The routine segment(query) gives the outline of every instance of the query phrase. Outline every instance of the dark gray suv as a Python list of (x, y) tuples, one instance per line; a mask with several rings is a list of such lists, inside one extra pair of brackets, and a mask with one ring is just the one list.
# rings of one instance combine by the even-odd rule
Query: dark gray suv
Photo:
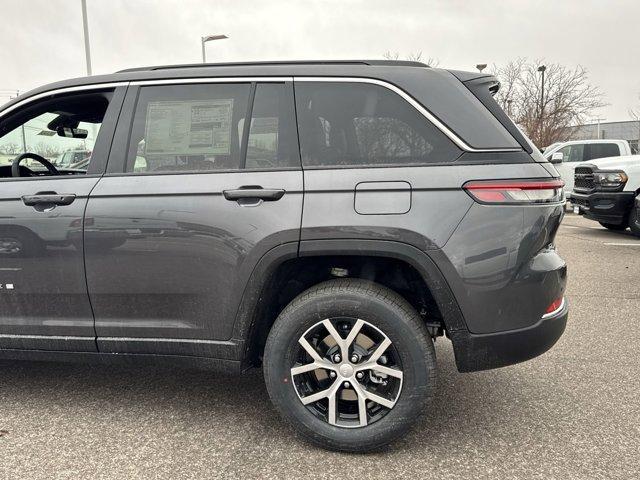
[[(306, 438), (327, 448), (361, 452), (384, 446), (405, 433), (435, 391), (434, 338), (444, 334), (452, 341), (458, 371), (468, 372), (508, 365), (535, 357), (550, 348), (562, 334), (567, 318), (565, 262), (555, 253), (554, 238), (563, 215), (562, 183), (556, 172), (492, 99), (500, 84), (491, 75), (434, 69), (414, 62), (344, 61), (199, 65), (144, 68), (50, 84), (15, 99), (0, 109), (0, 151), (5, 153), (0, 170), (0, 358), (17, 359), (171, 363), (237, 373), (262, 364), (268, 391), (277, 410)], [(90, 157), (74, 166), (59, 168), (51, 161), (67, 151), (90, 151)]]

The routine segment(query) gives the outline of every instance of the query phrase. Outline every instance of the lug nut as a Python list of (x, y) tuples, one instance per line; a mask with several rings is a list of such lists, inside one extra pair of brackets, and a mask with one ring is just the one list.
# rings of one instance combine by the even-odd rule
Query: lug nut
[(346, 381), (345, 381), (343, 385), (344, 385), (344, 388), (350, 388), (350, 382)]
[(361, 372), (357, 372), (356, 377), (356, 378), (360, 380), (363, 379), (364, 375), (364, 373), (360, 371)]
[(334, 354), (333, 359), (334, 363), (339, 363), (341, 362), (341, 358), (340, 354)]
[(336, 376), (336, 372), (334, 371), (330, 371), (329, 375), (331, 379), (332, 378), (335, 378)]
[(355, 354), (354, 353), (351, 357), (351, 361), (352, 363), (356, 363), (358, 362), (360, 358), (359, 355)]

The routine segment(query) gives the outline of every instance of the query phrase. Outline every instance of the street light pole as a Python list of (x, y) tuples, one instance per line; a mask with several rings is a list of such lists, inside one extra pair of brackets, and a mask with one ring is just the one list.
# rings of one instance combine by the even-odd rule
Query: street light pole
[(81, 0), (82, 12), (83, 22), (84, 40), (86, 63), (87, 74), (88, 76), (92, 75), (91, 60), (90, 52), (89, 35), (88, 25), (87, 14), (86, 0)]
[(545, 80), (545, 76), (546, 66), (544, 65), (540, 65), (537, 70), (542, 73), (541, 74), (541, 86), (540, 107), (540, 118), (542, 118), (544, 107), (544, 94)]
[(221, 34), (219, 35), (210, 35), (201, 37), (201, 39), (202, 59), (203, 63), (206, 63), (206, 56), (205, 43), (210, 41), (217, 40), (227, 39), (228, 38), (225, 34)]
[(539, 135), (538, 142), (542, 142), (543, 128), (544, 104), (544, 93), (545, 77), (546, 65), (540, 65), (537, 70), (541, 73), (541, 90), (539, 112), (539, 125), (538, 123), (539, 131)]

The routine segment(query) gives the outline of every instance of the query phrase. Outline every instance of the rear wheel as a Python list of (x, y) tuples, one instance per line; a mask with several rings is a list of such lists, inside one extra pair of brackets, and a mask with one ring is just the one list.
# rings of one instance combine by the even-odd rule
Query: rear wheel
[(272, 401), (281, 414), (308, 440), (323, 447), (343, 451), (360, 452), (378, 449), (405, 434), (413, 425), (433, 393), (435, 385), (435, 355), (433, 343), (420, 316), (405, 300), (394, 292), (376, 284), (355, 279), (341, 279), (322, 283), (308, 290), (295, 299), (278, 317), (268, 337), (264, 357), (265, 381)]
[(624, 224), (614, 224), (603, 222), (599, 222), (601, 226), (613, 231), (622, 231), (626, 229), (627, 225), (623, 223)]

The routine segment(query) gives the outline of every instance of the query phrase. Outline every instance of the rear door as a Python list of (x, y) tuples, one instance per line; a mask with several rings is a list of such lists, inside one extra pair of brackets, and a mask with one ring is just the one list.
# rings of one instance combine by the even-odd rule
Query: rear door
[(110, 352), (155, 353), (210, 356), (220, 356), (228, 345), (233, 323), (248, 278), (258, 260), (275, 245), (298, 241), (302, 210), (302, 178), (297, 141), (291, 79), (281, 78), (261, 81), (218, 80), (210, 83), (148, 82), (130, 89), (109, 161), (108, 172), (90, 195), (85, 218), (86, 265), (88, 288), (95, 316), (99, 350)]
[(301, 152), (305, 178), (305, 202), (301, 235), (301, 253), (305, 252), (305, 240), (340, 239), (377, 239), (409, 243), (423, 249), (443, 244), (470, 206), (470, 198), (451, 188), (458, 179), (451, 174), (456, 170), (450, 167), (436, 168), (437, 164), (450, 164), (463, 153), (441, 132), (399, 94), (375, 81), (365, 80), (308, 79), (295, 77), (296, 104)]

